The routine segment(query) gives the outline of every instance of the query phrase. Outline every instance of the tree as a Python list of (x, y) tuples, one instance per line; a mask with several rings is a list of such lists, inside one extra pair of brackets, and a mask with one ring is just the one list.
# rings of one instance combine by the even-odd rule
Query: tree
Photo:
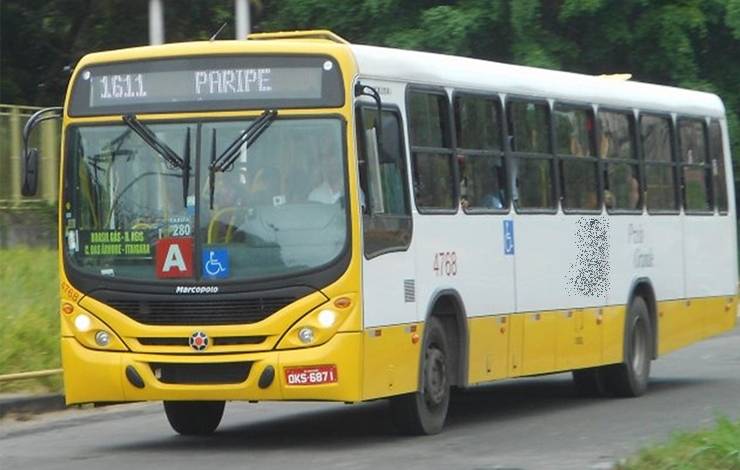
[[(568, 70), (589, 74), (631, 73), (635, 80), (700, 89), (720, 94), (726, 106), (735, 156), (740, 162), (740, 86), (740, 65), (736, 51), (740, 49), (740, 0), (618, 0), (264, 0), (253, 3), (254, 31), (328, 28), (354, 42), (464, 55), (498, 61)], [(2, 36), (0, 43), (0, 101), (43, 105), (60, 104), (69, 77), (62, 70), (88, 52), (147, 44), (147, 11), (145, 2), (119, 0), (4, 0), (0, 5)], [(166, 41), (206, 39), (224, 23), (233, 25), (233, 0), (165, 0)], [(220, 37), (233, 37), (233, 27), (229, 26)]]

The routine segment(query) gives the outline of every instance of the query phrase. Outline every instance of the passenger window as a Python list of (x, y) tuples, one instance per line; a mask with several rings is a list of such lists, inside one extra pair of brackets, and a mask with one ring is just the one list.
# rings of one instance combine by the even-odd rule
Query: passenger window
[(556, 104), (554, 111), (556, 134), (556, 149), (560, 164), (563, 200), (563, 210), (600, 210), (601, 204), (598, 195), (598, 161), (594, 150), (593, 125), (593, 115), (590, 109), (570, 107), (566, 105)]
[(443, 93), (412, 91), (409, 97), (409, 112), (413, 169), (414, 193), (417, 207), (420, 211), (429, 210), (441, 210), (454, 211), (457, 205), (453, 177), (453, 154), (449, 141), (449, 123), (447, 95)]
[(680, 119), (678, 122), (681, 171), (684, 199), (684, 207), (686, 211), (707, 211), (712, 210), (712, 205), (710, 192), (711, 184), (711, 166), (707, 159), (707, 154), (704, 121), (696, 119)]
[(457, 95), (454, 100), (454, 105), (458, 147), (456, 153), (460, 178), (460, 198), (462, 207), (468, 212), (491, 210), (502, 210), (509, 207), (505, 192), (505, 172), (501, 134), (501, 109), (499, 99), (470, 95)]
[(500, 104), (498, 98), (494, 98), (469, 95), (457, 95), (454, 102), (457, 137), (457, 144), (459, 148), (466, 149), (493, 150), (502, 150), (500, 126)]
[(675, 174), (675, 165), (672, 158), (672, 138), (671, 127), (669, 118), (659, 116), (643, 115), (640, 120), (641, 139), (645, 162), (646, 180), (646, 203), (648, 210), (666, 210), (675, 211), (679, 207), (676, 195)]
[(606, 111), (599, 111), (597, 116), (599, 128), (597, 147), (604, 166), (605, 183), (604, 201), (607, 209), (626, 210), (639, 210), (642, 206), (640, 175), (640, 168), (633, 143), (634, 122), (631, 114)]
[(531, 102), (515, 100), (507, 104), (507, 127), (513, 156), (512, 163), (513, 192), (512, 198), (519, 209), (553, 209), (557, 207), (554, 195), (553, 174), (554, 159), (550, 152), (550, 143), (549, 109), (547, 104), (542, 102)]
[(509, 104), (508, 114), (509, 113), (510, 134), (512, 137), (512, 150), (516, 152), (537, 153), (550, 153), (549, 136), (549, 131), (548, 106), (544, 103), (538, 103), (514, 101)]
[(408, 195), (405, 160), (399, 114), (392, 111), (382, 111), (382, 131), (383, 149), (379, 153), (377, 142), (378, 116), (376, 107), (362, 107), (358, 114), (359, 159), (361, 194), (361, 203), (363, 207), (363, 227), (365, 255), (369, 258), (386, 252), (406, 249), (410, 243), (412, 226)]
[(728, 203), (726, 181), (722, 133), (720, 125), (718, 121), (712, 120), (709, 127), (710, 157), (714, 185), (715, 203), (720, 214), (728, 214)]

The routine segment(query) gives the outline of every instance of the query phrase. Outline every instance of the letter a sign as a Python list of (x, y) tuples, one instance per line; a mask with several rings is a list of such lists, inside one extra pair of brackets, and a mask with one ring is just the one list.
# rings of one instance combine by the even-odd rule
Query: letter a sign
[(157, 241), (155, 258), (156, 268), (156, 274), (158, 278), (184, 278), (193, 276), (193, 237), (178, 237), (176, 238), (164, 238)]

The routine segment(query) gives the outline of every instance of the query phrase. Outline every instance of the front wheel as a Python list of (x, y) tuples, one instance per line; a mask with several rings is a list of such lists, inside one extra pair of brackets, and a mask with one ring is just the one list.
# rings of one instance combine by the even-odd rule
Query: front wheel
[(422, 357), (420, 390), (414, 393), (391, 398), (391, 412), (394, 424), (403, 434), (422, 435), (427, 435), (439, 433), (443, 427), (446, 418), (450, 397), (450, 389), (449, 350), (444, 328), (437, 317), (431, 317), (427, 322), (423, 345)]
[(626, 339), (623, 363), (606, 367), (603, 374), (606, 387), (611, 394), (620, 397), (637, 397), (646, 392), (650, 370), (650, 364), (652, 357), (652, 327), (649, 317), (647, 305), (643, 298), (637, 297), (632, 302), (627, 313), (627, 320), (625, 330)]
[(213, 433), (220, 423), (223, 415), (225, 405), (225, 401), (164, 401), (164, 407), (167, 418), (172, 428), (181, 435), (208, 435)]

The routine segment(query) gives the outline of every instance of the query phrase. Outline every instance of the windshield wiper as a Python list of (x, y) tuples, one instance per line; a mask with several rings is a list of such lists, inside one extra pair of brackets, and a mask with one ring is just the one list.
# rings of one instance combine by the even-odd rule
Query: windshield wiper
[(161, 140), (143, 123), (137, 118), (135, 114), (127, 114), (122, 116), (123, 122), (140, 137), (148, 145), (165, 160), (168, 165), (174, 168), (178, 168), (182, 170), (183, 185), (183, 204), (187, 207), (187, 197), (189, 189), (190, 169), (190, 128), (187, 127), (185, 142), (183, 152), (184, 158), (180, 156), (165, 143)]
[(164, 158), (167, 163), (173, 167), (183, 169), (184, 165), (183, 159), (178, 155), (165, 143), (158, 139), (154, 133), (133, 114), (127, 114), (121, 117), (127, 126), (128, 126), (137, 134), (153, 149)]
[(239, 156), (242, 146), (247, 149), (251, 146), (272, 123), (278, 114), (277, 110), (265, 110), (256, 120), (240, 133), (238, 137), (216, 158), (216, 129), (212, 129), (211, 154), (209, 169), (209, 188), (210, 202), (209, 207), (213, 211), (213, 205), (215, 182), (215, 173), (228, 171)]

